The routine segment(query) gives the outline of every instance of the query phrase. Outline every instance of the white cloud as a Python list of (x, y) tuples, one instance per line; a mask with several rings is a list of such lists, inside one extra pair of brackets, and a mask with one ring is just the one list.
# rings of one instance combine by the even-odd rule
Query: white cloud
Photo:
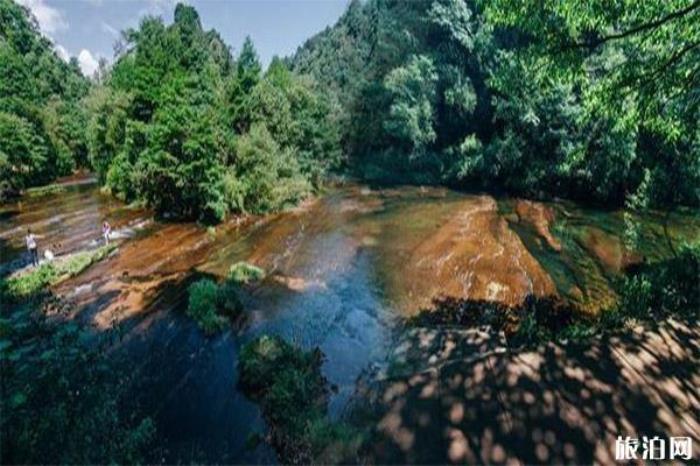
[(85, 76), (92, 77), (97, 70), (99, 66), (98, 60), (96, 59), (90, 51), (86, 49), (82, 49), (78, 56), (78, 61), (80, 68), (82, 72)]
[[(146, 0), (145, 5), (139, 12), (138, 16), (140, 17), (150, 15), (158, 16), (162, 16), (172, 12), (178, 0)], [(186, 1), (180, 0), (182, 4), (183, 3), (187, 3)]]
[(32, 13), (36, 18), (39, 24), (40, 29), (44, 34), (49, 35), (55, 32), (68, 29), (68, 23), (61, 11), (46, 4), (44, 0), (17, 0), (20, 4), (30, 9)]
[(62, 46), (58, 44), (56, 44), (54, 48), (58, 55), (63, 61), (68, 62), (69, 62), (70, 58), (70, 55), (66, 49)]
[(104, 21), (102, 21), (100, 25), (101, 30), (108, 33), (113, 36), (115, 37), (119, 37), (119, 31), (111, 25), (108, 23)]

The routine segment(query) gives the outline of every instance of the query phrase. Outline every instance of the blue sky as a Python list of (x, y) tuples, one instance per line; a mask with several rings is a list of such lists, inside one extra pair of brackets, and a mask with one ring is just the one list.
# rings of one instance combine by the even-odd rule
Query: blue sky
[[(186, 0), (199, 11), (204, 29), (217, 29), (235, 54), (239, 49), (245, 36), (251, 35), (263, 63), (267, 64), (274, 55), (289, 55), (309, 37), (335, 22), (346, 8), (349, 0)], [(141, 17), (149, 14), (163, 17), (168, 23), (172, 21), (173, 9), (178, 0), (16, 0), (33, 10), (43, 34), (53, 40), (57, 50), (62, 57), (74, 56), (78, 58), (84, 73), (91, 75), (96, 68), (98, 58), (104, 57), (111, 61), (113, 54), (113, 45), (118, 38), (120, 30), (137, 26)]]

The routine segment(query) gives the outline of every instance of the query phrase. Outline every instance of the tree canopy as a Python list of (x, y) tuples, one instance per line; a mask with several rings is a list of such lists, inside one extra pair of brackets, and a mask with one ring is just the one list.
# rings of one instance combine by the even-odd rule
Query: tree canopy
[(644, 198), (647, 205), (700, 203), (700, 163), (698, 119), (700, 38), (700, 5), (692, 1), (654, 2), (549, 2), (497, 0), (429, 0), (410, 2), (371, 0), (352, 3), (337, 24), (309, 40), (290, 60), (293, 70), (315, 76), (339, 104), (337, 120), (346, 122), (341, 135), (350, 165), (363, 176), (444, 183), (467, 188), (500, 188), (531, 196), (566, 196), (588, 201), (620, 204), (626, 200)]
[(234, 58), (216, 31), (204, 31), (194, 8), (180, 4), (176, 6), (173, 25), (165, 25), (161, 18), (145, 17), (138, 28), (125, 32), (125, 49), (101, 84), (94, 87), (89, 98), (91, 113), (89, 129), (91, 161), (103, 182), (116, 195), (128, 201), (139, 200), (161, 212), (182, 218), (192, 218), (210, 222), (220, 221), (229, 212), (261, 212), (283, 208), (308, 194), (320, 180), (320, 174), (334, 167), (339, 155), (337, 135), (327, 117), (327, 102), (315, 90), (312, 82), (294, 75), (277, 59), (264, 74), (251, 39), (246, 39), (238, 56)]
[(58, 176), (68, 174), (75, 166), (84, 166), (87, 162), (87, 144), (83, 129), (88, 117), (79, 102), (88, 91), (89, 83), (82, 75), (75, 60), (67, 63), (60, 59), (53, 49), (53, 44), (40, 34), (37, 23), (26, 8), (8, 0), (0, 0), (0, 200), (29, 186), (45, 183)]
[[(190, 6), (177, 4), (172, 25), (156, 17), (145, 17), (137, 28), (125, 31), (114, 64), (91, 82), (80, 74), (75, 59), (68, 64), (59, 59), (27, 10), (9, 0), (0, 0), (0, 194), (4, 197), (33, 184), (44, 183), (79, 166), (90, 166), (112, 193), (125, 200), (142, 202), (167, 215), (218, 222), (228, 213), (284, 208), (319, 186), (324, 174), (344, 163), (360, 177), (445, 184), (466, 189), (499, 189), (534, 197), (560, 196), (615, 205), (700, 205), (700, 71), (700, 5), (692, 0), (652, 1), (641, 4), (626, 1), (574, 3), (498, 0), (353, 0), (337, 23), (308, 40), (291, 58), (274, 59), (265, 71), (249, 37), (235, 56), (216, 30), (204, 31), (198, 13)], [(271, 199), (259, 198), (256, 189), (272, 184)], [(271, 180), (252, 179), (263, 168)]]

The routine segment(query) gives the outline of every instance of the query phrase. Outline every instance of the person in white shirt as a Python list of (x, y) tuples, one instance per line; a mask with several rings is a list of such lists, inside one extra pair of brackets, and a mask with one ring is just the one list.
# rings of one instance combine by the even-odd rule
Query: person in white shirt
[(25, 238), (26, 246), (30, 255), (32, 263), (35, 267), (39, 265), (39, 259), (37, 247), (36, 236), (31, 231), (31, 229), (27, 229), (27, 234)]
[(102, 229), (104, 241), (105, 241), (105, 245), (109, 244), (110, 235), (111, 231), (111, 225), (105, 220), (103, 223)]

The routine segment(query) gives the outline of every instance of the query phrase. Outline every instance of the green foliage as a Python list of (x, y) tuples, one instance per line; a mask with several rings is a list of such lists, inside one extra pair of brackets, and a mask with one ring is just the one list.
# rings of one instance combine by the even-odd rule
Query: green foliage
[(323, 406), (327, 392), (326, 382), (319, 371), (322, 360), (322, 355), (319, 350), (306, 352), (294, 347), (279, 337), (266, 335), (246, 344), (242, 349), (239, 369), (241, 377), (241, 384), (263, 405), (266, 415), (276, 422), (285, 421), (296, 422), (296, 413), (308, 410), (316, 410)]
[(327, 116), (326, 103), (317, 93), (310, 81), (292, 74), (279, 62), (264, 75), (251, 40), (247, 38), (236, 61), (216, 31), (203, 31), (197, 12), (191, 7), (180, 4), (176, 6), (174, 24), (166, 26), (159, 18), (144, 18), (138, 29), (126, 30), (124, 50), (100, 85), (94, 87), (87, 101), (92, 114), (88, 126), (90, 159), (101, 180), (113, 194), (127, 201), (139, 200), (170, 217), (196, 219), (209, 223), (220, 222), (228, 212), (265, 212), (282, 208), (311, 193), (311, 180), (316, 186), (322, 175), (337, 162), (339, 151), (335, 128)]
[(253, 282), (262, 280), (265, 275), (265, 271), (261, 268), (246, 262), (237, 262), (230, 267), (229, 271), (228, 280), (238, 284), (247, 284)]
[(3, 309), (0, 318), (0, 369), (2, 373), (2, 389), (0, 393), (0, 456), (4, 464), (79, 463), (134, 463), (144, 461), (146, 452), (155, 433), (153, 422), (138, 415), (133, 398), (127, 395), (131, 375), (119, 369), (113, 355), (106, 352), (109, 342), (108, 336), (98, 340), (76, 323), (53, 319), (49, 320), (41, 309), (42, 302), (33, 301), (22, 306)]
[(263, 124), (267, 127), (273, 137), (283, 147), (294, 151), (302, 172), (309, 176), (314, 185), (318, 186), (324, 174), (337, 167), (340, 161), (339, 136), (338, 125), (327, 116), (331, 111), (329, 103), (325, 95), (317, 90), (313, 81), (306, 77), (295, 76), (279, 59), (274, 58), (261, 82), (252, 91), (250, 97), (252, 121)]
[[(80, 325), (58, 317), (67, 310), (62, 303), (50, 297), (47, 287), (77, 274), (108, 255), (116, 246), (110, 245), (91, 251), (86, 251), (60, 258), (23, 273), (3, 279), (0, 283), (0, 299), (4, 305), (0, 309), (0, 370), (3, 374), (0, 395), (0, 418), (1, 454), (3, 463), (130, 463), (143, 461), (145, 453), (154, 435), (152, 420), (138, 416), (133, 398), (126, 395), (130, 383), (129, 374), (121, 373), (113, 354), (107, 355), (111, 331), (100, 338)], [(54, 316), (47, 319), (48, 310)]]
[(27, 187), (45, 183), (58, 176), (67, 174), (77, 165), (87, 164), (87, 143), (84, 130), (87, 114), (80, 102), (88, 90), (88, 82), (81, 74), (76, 64), (63, 62), (54, 51), (51, 42), (42, 36), (34, 19), (28, 9), (9, 0), (0, 0), (0, 200), (15, 194)]
[(194, 319), (202, 330), (209, 335), (222, 330), (233, 320), (239, 317), (243, 311), (243, 307), (240, 297), (241, 291), (243, 286), (263, 278), (264, 270), (244, 262), (238, 262), (231, 267), (228, 277), (221, 285), (208, 278), (200, 279), (189, 286), (189, 297), (187, 314)]
[(433, 62), (430, 58), (422, 55), (413, 57), (406, 66), (397, 68), (386, 76), (385, 85), (391, 94), (393, 99), (389, 111), (389, 118), (385, 121), (385, 126), (388, 132), (399, 139), (408, 143), (412, 153), (420, 152), (428, 145), (434, 142), (437, 136), (433, 127), (435, 116), (436, 83), (438, 78)]
[(260, 404), (264, 415), (270, 426), (271, 439), (281, 461), (290, 464), (307, 464), (315, 460), (323, 463), (352, 461), (361, 442), (358, 432), (346, 424), (330, 422), (327, 417), (328, 383), (321, 373), (323, 355), (318, 348), (307, 352), (291, 345), (279, 337), (264, 335), (244, 345), (242, 349), (239, 364), (240, 383), (248, 395)]
[(690, 1), (652, 2), (648, 5), (595, 1), (588, 5), (570, 2), (431, 0), (408, 2), (353, 2), (337, 24), (309, 40), (290, 61), (293, 68), (323, 82), (336, 106), (334, 118), (341, 122), (342, 138), (350, 165), (360, 174), (412, 181), (438, 181), (471, 188), (502, 189), (535, 197), (562, 196), (621, 206), (630, 195), (645, 195), (649, 205), (700, 205), (700, 151), (698, 114), (700, 7)]
[(618, 297), (614, 304), (594, 314), (558, 297), (527, 297), (521, 305), (511, 306), (490, 301), (464, 300), (449, 297), (435, 301), (433, 309), (426, 310), (409, 319), (409, 325), (453, 325), (474, 327), (487, 325), (504, 332), (510, 345), (535, 345), (552, 341), (566, 341), (581, 342), (597, 336), (616, 333), (634, 325), (653, 325), (669, 317), (694, 322), (700, 317), (700, 243), (693, 246), (684, 246), (673, 258), (635, 266), (625, 272), (615, 285)]
[(619, 297), (617, 304), (611, 308), (602, 310), (595, 316), (587, 316), (572, 309), (568, 310), (566, 318), (562, 319), (562, 312), (556, 313), (554, 308), (538, 305), (530, 309), (521, 320), (513, 341), (519, 343), (537, 343), (554, 339), (580, 341), (594, 336), (621, 330), (630, 325), (639, 324), (652, 325), (667, 317), (679, 318), (694, 322), (700, 317), (700, 245), (686, 246), (673, 258), (654, 263), (638, 266), (626, 272), (617, 285)]
[(196, 321), (199, 327), (207, 334), (212, 334), (224, 329), (228, 322), (226, 318), (218, 313), (219, 297), (219, 287), (213, 280), (207, 279), (200, 279), (188, 287), (189, 297), (187, 314)]
[(693, 246), (685, 246), (679, 251), (677, 256), (665, 261), (641, 266), (624, 277), (620, 285), (620, 303), (618, 312), (624, 315), (646, 320), (655, 320), (667, 315), (681, 316), (692, 319), (700, 317), (700, 244)]
[(311, 187), (309, 182), (303, 175), (295, 154), (288, 148), (284, 149), (275, 141), (265, 125), (257, 123), (253, 125), (248, 133), (238, 138), (236, 142), (236, 177), (241, 184), (237, 191), (238, 195), (242, 197), (244, 208), (249, 211), (259, 213), (281, 209), (287, 206), (292, 205), (310, 193)]
[(116, 244), (109, 244), (93, 250), (79, 252), (66, 257), (62, 257), (50, 262), (45, 262), (38, 267), (0, 280), (0, 296), (8, 302), (21, 302), (41, 293), (46, 287), (54, 285), (66, 279), (79, 274), (93, 264), (100, 261), (117, 248)]
[(4, 198), (19, 191), (30, 184), (30, 180), (36, 177), (43, 177), (47, 165), (48, 153), (44, 142), (35, 132), (31, 124), (22, 117), (0, 111), (0, 198)]
[(11, 302), (18, 301), (36, 294), (56, 281), (58, 275), (55, 267), (50, 263), (46, 263), (27, 273), (14, 277), (3, 280), (2, 285), (2, 291), (3, 299)]
[(230, 115), (234, 126), (240, 132), (245, 132), (250, 126), (252, 120), (250, 99), (252, 91), (260, 81), (262, 69), (257, 53), (249, 36), (246, 36), (240, 53), (238, 57), (234, 75), (230, 85)]

